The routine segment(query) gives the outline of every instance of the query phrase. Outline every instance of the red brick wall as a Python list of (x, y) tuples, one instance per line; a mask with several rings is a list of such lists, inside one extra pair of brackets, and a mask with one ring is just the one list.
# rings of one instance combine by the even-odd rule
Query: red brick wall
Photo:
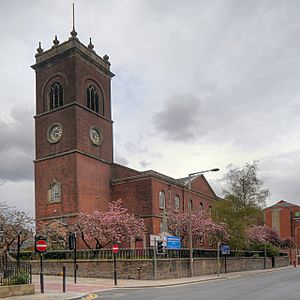
[(279, 211), (280, 219), (280, 238), (284, 238), (291, 237), (291, 226), (292, 226), (290, 217), (291, 217), (289, 208), (281, 208), (280, 213)]
[(95, 210), (107, 210), (108, 206), (108, 202), (111, 201), (111, 190), (110, 185), (111, 173), (110, 164), (105, 163), (95, 159), (77, 153), (77, 163), (75, 171), (77, 175), (76, 181), (77, 179), (78, 193), (78, 208), (79, 212), (91, 212)]
[(267, 208), (267, 210), (266, 208), (264, 212), (265, 214), (265, 224), (270, 228), (272, 228), (272, 210)]
[(112, 187), (112, 199), (115, 200), (121, 199), (123, 201), (124, 207), (129, 208), (130, 212), (136, 215), (150, 215), (152, 211), (151, 185), (151, 179), (139, 179), (141, 180), (136, 180), (128, 182), (113, 184)]
[[(76, 174), (74, 171), (76, 168), (76, 154), (71, 154), (66, 156), (62, 156), (55, 158), (37, 162), (35, 164), (35, 190), (36, 212), (36, 219), (64, 214), (68, 214), (77, 212), (77, 185)], [(62, 202), (56, 203), (48, 203), (48, 190), (54, 179), (60, 183), (62, 187)]]
[(136, 176), (142, 173), (140, 172), (127, 167), (117, 164), (113, 164), (112, 169), (113, 167), (113, 178), (116, 179), (124, 178), (134, 176)]

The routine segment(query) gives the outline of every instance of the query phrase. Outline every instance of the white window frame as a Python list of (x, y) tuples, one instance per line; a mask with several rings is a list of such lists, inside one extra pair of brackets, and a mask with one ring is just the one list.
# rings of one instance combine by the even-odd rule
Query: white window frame
[(166, 199), (165, 193), (164, 191), (160, 191), (159, 194), (159, 208), (161, 209), (165, 209)]

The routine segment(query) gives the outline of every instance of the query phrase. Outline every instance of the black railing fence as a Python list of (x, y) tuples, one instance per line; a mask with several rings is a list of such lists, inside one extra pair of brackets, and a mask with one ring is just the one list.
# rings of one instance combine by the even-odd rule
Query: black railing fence
[[(153, 248), (138, 249), (120, 248), (118, 253), (116, 255), (118, 260), (135, 259), (153, 259), (154, 255), (154, 251)], [(90, 250), (77, 250), (77, 259), (98, 260), (109, 260), (113, 258), (112, 249), (104, 248), (106, 249)], [(51, 251), (49, 250), (43, 254), (43, 259), (47, 260), (50, 259), (58, 259), (56, 260), (65, 259), (73, 259), (74, 255), (74, 251), (66, 250), (59, 250)], [(189, 258), (190, 254), (190, 250), (186, 248), (175, 250), (165, 250), (165, 254), (156, 254), (157, 259), (180, 258)], [(231, 250), (229, 255), (226, 257), (264, 257), (264, 251), (236, 250)], [(193, 258), (217, 258), (217, 249), (202, 249), (193, 249)], [(21, 260), (38, 260), (40, 255), (33, 252), (27, 252), (23, 251), (20, 256)], [(9, 253), (13, 256), (17, 255), (13, 252)]]
[(8, 261), (4, 258), (0, 260), (0, 286), (26, 284), (32, 283), (32, 276), (31, 267), (29, 263), (21, 262), (16, 262)]

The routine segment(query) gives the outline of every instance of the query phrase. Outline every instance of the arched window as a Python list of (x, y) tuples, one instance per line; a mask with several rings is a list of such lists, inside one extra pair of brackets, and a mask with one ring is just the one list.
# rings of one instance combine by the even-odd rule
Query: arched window
[(180, 207), (180, 197), (177, 195), (175, 195), (174, 200), (174, 209), (177, 211), (179, 211)]
[(87, 107), (92, 110), (99, 114), (104, 115), (104, 104), (103, 97), (101, 92), (99, 93), (95, 86), (91, 85), (87, 88), (86, 93), (86, 97)]
[(59, 183), (55, 182), (54, 182), (50, 185), (49, 194), (49, 201), (50, 203), (59, 202), (61, 201), (61, 185)]
[(165, 195), (164, 191), (160, 191), (159, 194), (159, 208), (164, 209), (165, 209)]
[(50, 88), (49, 89), (48, 94), (49, 106), (49, 110), (52, 110), (64, 105), (64, 99), (63, 88), (62, 84), (58, 82), (54, 82)]
[(193, 209), (193, 202), (191, 198), (188, 203), (188, 208), (191, 212)]
[(203, 204), (204, 203), (200, 202), (200, 207), (199, 207), (201, 212), (202, 210), (203, 212), (203, 207), (204, 209)]
[(208, 209), (208, 213), (211, 217), (212, 213), (212, 206), (209, 206)]
[(201, 246), (203, 246), (204, 242), (204, 237), (200, 237), (199, 241)]

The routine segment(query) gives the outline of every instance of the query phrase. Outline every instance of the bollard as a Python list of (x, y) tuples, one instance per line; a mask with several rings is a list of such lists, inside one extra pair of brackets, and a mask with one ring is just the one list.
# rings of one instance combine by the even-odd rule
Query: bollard
[(138, 272), (138, 279), (141, 280), (141, 267), (139, 267), (137, 268)]
[(67, 267), (63, 266), (63, 274), (62, 272), (63, 276), (63, 293), (67, 292), (66, 291), (66, 268)]

